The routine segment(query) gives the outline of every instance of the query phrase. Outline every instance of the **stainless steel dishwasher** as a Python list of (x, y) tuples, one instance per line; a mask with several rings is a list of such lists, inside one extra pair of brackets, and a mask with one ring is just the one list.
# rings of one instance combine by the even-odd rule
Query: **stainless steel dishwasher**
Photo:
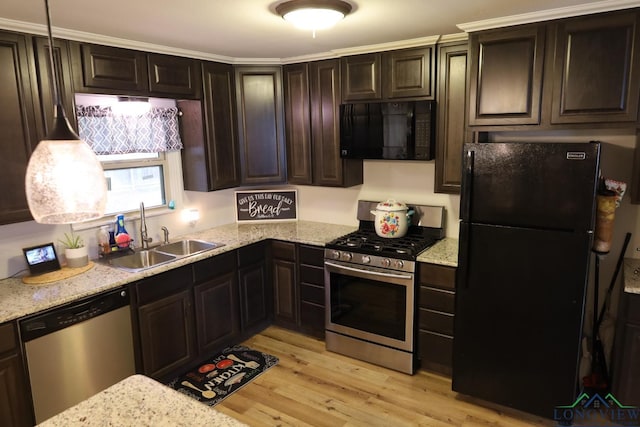
[(132, 333), (128, 290), (119, 289), (68, 304), (20, 321), (21, 338), (24, 345), (34, 407), (36, 423), (39, 423), (135, 373)]

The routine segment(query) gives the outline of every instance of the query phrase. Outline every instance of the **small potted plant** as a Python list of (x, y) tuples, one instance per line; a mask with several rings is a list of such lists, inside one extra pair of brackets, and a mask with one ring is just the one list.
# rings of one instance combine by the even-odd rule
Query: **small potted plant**
[(72, 231), (71, 234), (64, 233), (64, 240), (59, 240), (65, 247), (65, 252), (64, 252), (67, 264), (66, 266), (70, 268), (75, 268), (82, 267), (88, 264), (88, 250), (80, 236), (74, 235)]

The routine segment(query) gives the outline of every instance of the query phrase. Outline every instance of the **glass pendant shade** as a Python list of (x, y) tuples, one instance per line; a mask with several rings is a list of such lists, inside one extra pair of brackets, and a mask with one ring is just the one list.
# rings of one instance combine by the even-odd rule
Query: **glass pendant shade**
[(351, 10), (351, 5), (341, 0), (292, 0), (278, 5), (276, 10), (286, 21), (290, 22), (296, 27), (300, 29), (311, 30), (318, 30), (330, 28), (346, 16)]
[(105, 213), (107, 188), (106, 180), (102, 166), (92, 149), (73, 132), (61, 106), (57, 104), (53, 129), (45, 139), (40, 141), (30, 158), (26, 173), (25, 186), (27, 199), (30, 211), (36, 222), (47, 224), (65, 224), (83, 222), (102, 217)]

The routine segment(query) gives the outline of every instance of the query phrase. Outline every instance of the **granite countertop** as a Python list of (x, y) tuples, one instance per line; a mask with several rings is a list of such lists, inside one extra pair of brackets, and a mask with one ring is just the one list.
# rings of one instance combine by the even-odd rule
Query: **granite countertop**
[(418, 262), (432, 263), (437, 264), (455, 267), (457, 267), (458, 257), (458, 239), (452, 238), (444, 238), (420, 254), (417, 258)]
[(133, 375), (100, 392), (84, 401), (45, 421), (39, 425), (45, 427), (64, 427), (73, 425), (94, 426), (224, 426), (234, 427), (247, 425), (235, 419), (155, 381), (143, 375)]
[(623, 275), (624, 291), (630, 293), (640, 294), (640, 259), (628, 258), (624, 259)]
[[(20, 278), (11, 278), (0, 280), (0, 323), (12, 320), (125, 285), (131, 282), (207, 258), (253, 243), (267, 239), (276, 239), (320, 246), (353, 231), (358, 227), (306, 221), (261, 224), (243, 224), (231, 223), (199, 232), (177, 237), (172, 241), (190, 238), (225, 244), (219, 248), (179, 259), (163, 265), (135, 273), (120, 270), (98, 262), (88, 271), (74, 277), (43, 285), (25, 285)], [(457, 266), (457, 239), (446, 238), (420, 254), (417, 261), (453, 266)]]

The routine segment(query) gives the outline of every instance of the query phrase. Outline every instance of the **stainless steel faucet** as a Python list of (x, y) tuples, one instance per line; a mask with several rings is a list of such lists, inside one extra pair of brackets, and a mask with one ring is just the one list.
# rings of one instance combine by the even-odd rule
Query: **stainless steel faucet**
[(166, 244), (170, 243), (169, 242), (169, 231), (167, 227), (163, 226), (162, 225), (161, 230), (162, 230), (164, 235), (164, 239), (163, 243)]
[(152, 242), (152, 238), (148, 237), (146, 222), (144, 203), (142, 201), (140, 204), (140, 226), (141, 244), (143, 249), (148, 249), (150, 242)]

